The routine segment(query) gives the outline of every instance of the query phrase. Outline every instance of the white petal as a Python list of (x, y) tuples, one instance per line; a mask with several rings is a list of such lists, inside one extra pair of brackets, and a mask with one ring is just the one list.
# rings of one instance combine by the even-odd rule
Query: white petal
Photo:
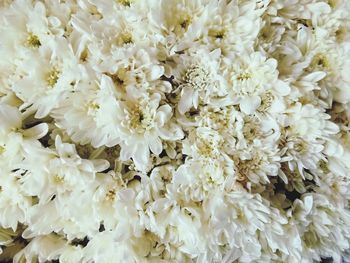
[(315, 71), (317, 72), (313, 72), (309, 74), (302, 78), (303, 81), (316, 82), (317, 82), (325, 77), (326, 77), (327, 74), (325, 72), (321, 71)]
[(164, 73), (164, 67), (156, 65), (155, 65), (151, 67), (149, 74), (149, 80), (153, 81), (154, 80), (159, 79)]
[(125, 161), (131, 158), (133, 154), (134, 149), (133, 148), (130, 144), (130, 147), (129, 145), (121, 144), (120, 160)]
[(173, 123), (171, 125), (170, 123), (167, 127), (163, 127), (158, 130), (158, 133), (160, 137), (164, 140), (169, 140), (173, 141), (182, 139), (184, 136), (183, 129), (182, 131), (181, 127)]
[(307, 5), (308, 9), (312, 12), (318, 14), (326, 13), (330, 13), (331, 11), (331, 9), (329, 5), (325, 3), (321, 2), (317, 3), (314, 3)]
[(260, 106), (261, 100), (259, 96), (257, 96), (251, 97), (247, 96), (243, 98), (240, 103), (240, 107), (241, 111), (245, 113), (246, 114), (250, 114), (254, 113), (256, 109)]
[(162, 151), (163, 150), (162, 143), (158, 136), (154, 136), (156, 137), (151, 138), (153, 137), (150, 138), (149, 145), (150, 149), (155, 155), (159, 155)]
[(194, 90), (193, 96), (193, 100), (192, 98), (194, 108), (197, 109), (199, 102), (199, 95), (197, 90), (195, 92)]
[(289, 94), (290, 90), (290, 89), (289, 85), (285, 82), (281, 80), (277, 80), (276, 87), (277, 92), (282, 96), (285, 96)]
[(310, 194), (308, 197), (307, 195), (304, 199), (304, 203), (305, 211), (307, 214), (311, 211), (313, 204), (313, 198)]
[(95, 169), (97, 172), (101, 172), (105, 170), (110, 167), (110, 165), (108, 161), (107, 160), (99, 159), (93, 159), (91, 160), (90, 160), (93, 164), (95, 168)]
[(184, 114), (186, 112), (191, 108), (193, 100), (193, 90), (191, 87), (185, 86), (184, 86), (182, 90), (182, 93), (181, 98), (178, 105), (178, 109), (180, 113), (180, 114)]
[(350, 102), (350, 91), (347, 87), (343, 87), (335, 90), (333, 96), (334, 94), (334, 100), (341, 103), (345, 104)]
[(150, 153), (149, 149), (149, 145), (146, 143), (139, 143), (135, 149), (134, 153), (133, 154), (133, 159), (137, 168), (140, 170), (144, 170), (147, 164), (148, 164)]
[(172, 109), (169, 105), (165, 104), (167, 105), (163, 105), (158, 108), (156, 116), (156, 120), (159, 126), (160, 127), (164, 126), (165, 123), (171, 118), (172, 114)]
[(30, 138), (39, 139), (46, 135), (48, 131), (48, 126), (46, 123), (42, 123), (30, 128), (23, 131), (23, 135)]
[(22, 124), (21, 114), (20, 113), (17, 108), (5, 104), (1, 104), (3, 105), (0, 105), (0, 117), (1, 123), (0, 130), (8, 130), (12, 128), (20, 128)]

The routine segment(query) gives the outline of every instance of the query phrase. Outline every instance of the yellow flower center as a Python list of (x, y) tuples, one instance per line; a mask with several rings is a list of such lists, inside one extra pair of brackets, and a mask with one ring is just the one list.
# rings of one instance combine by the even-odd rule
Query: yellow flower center
[(0, 146), (0, 155), (4, 153), (6, 149), (5, 148), (4, 146)]
[(96, 102), (93, 102), (89, 104), (89, 107), (94, 110), (96, 110), (100, 109), (99, 103), (98, 105)]
[(131, 5), (132, 0), (117, 0), (118, 3), (125, 6), (130, 7)]
[(180, 26), (184, 29), (187, 29), (191, 22), (192, 21), (188, 18), (185, 19), (180, 22)]
[(327, 162), (323, 161), (325, 160), (320, 160), (319, 165), (320, 169), (325, 173), (326, 173), (326, 174), (330, 172), (330, 170), (329, 170)]
[(344, 39), (346, 35), (347, 32), (346, 31), (345, 27), (342, 26), (341, 25), (335, 33), (337, 41), (340, 42), (344, 41)]
[(93, 101), (91, 101), (87, 103), (86, 103), (85, 107), (86, 105), (87, 114), (91, 116), (91, 115), (95, 115), (98, 110), (100, 109), (100, 105), (97, 103)]
[(330, 68), (330, 64), (329, 60), (326, 55), (320, 53), (315, 56), (314, 57), (311, 63), (311, 67), (314, 68), (328, 69)]
[(185, 82), (195, 89), (200, 90), (204, 90), (209, 87), (211, 83), (210, 78), (210, 74), (208, 70), (204, 67), (200, 65), (196, 64), (194, 64), (188, 68), (185, 74), (184, 79)]
[(246, 71), (241, 73), (237, 76), (237, 80), (242, 81), (247, 80), (251, 78), (252, 78), (252, 74), (249, 72)]
[(116, 42), (118, 46), (122, 46), (126, 45), (131, 44), (133, 43), (133, 39), (132, 34), (128, 31), (126, 30), (122, 32), (117, 36)]
[(299, 140), (298, 139), (294, 145), (294, 150), (298, 152), (299, 154), (303, 154), (307, 152), (308, 148), (308, 144), (304, 140), (300, 139)]
[(305, 243), (308, 248), (314, 248), (318, 246), (321, 242), (318, 236), (316, 231), (314, 230), (312, 225), (310, 225), (308, 230), (304, 233), (303, 239)]
[(82, 52), (80, 56), (80, 60), (83, 62), (86, 62), (88, 58), (89, 54), (88, 50), (85, 48)]
[[(154, 126), (154, 115), (147, 105), (144, 108), (143, 105), (138, 105), (134, 106), (129, 112), (127, 119), (128, 125), (130, 129), (138, 133), (143, 133), (148, 130), (151, 130)], [(143, 104), (145, 103), (140, 103)]]
[(64, 182), (64, 177), (63, 176), (55, 175), (54, 178), (54, 182), (57, 184), (63, 184)]
[(337, 4), (337, 1), (335, 0), (328, 0), (328, 4), (331, 8), (335, 8)]
[(251, 172), (258, 170), (262, 163), (262, 160), (260, 156), (256, 154), (257, 155), (254, 155), (252, 159), (246, 160), (242, 160), (237, 156), (234, 157), (234, 161), (236, 169), (236, 175), (237, 181), (244, 183), (248, 181), (248, 177)]
[(32, 33), (29, 33), (28, 37), (27, 38), (26, 43), (29, 47), (33, 48), (37, 48), (41, 46), (41, 43), (38, 37)]
[(105, 197), (105, 201), (111, 201), (111, 202), (115, 200), (115, 196), (116, 194), (115, 190), (112, 189), (107, 192)]
[(225, 30), (221, 29), (210, 29), (208, 32), (208, 34), (209, 36), (214, 38), (217, 39), (223, 39), (225, 36)]
[(54, 87), (56, 84), (60, 76), (60, 72), (57, 68), (53, 68), (47, 75), (47, 76), (46, 80), (49, 87)]
[(183, 33), (187, 31), (193, 20), (191, 14), (189, 14), (187, 10), (180, 10), (182, 9), (176, 11), (180, 14), (180, 15), (171, 22), (172, 26), (174, 26), (174, 33), (179, 36), (183, 34)]

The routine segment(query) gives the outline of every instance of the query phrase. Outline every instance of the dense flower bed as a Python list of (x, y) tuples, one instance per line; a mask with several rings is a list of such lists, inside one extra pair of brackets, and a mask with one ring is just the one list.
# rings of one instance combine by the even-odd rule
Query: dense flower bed
[(274, 262), (307, 263), (329, 258), (339, 263), (350, 248), (350, 124), (350, 1), (346, 0), (44, 0), (1, 0), (0, 13), (0, 261), (28, 262), (58, 260), (62, 262), (198, 262)]

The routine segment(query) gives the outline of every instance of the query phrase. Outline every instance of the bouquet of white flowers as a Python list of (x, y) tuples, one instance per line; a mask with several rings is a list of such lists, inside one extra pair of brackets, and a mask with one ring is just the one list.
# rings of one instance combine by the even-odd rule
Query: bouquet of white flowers
[(12, 262), (181, 263), (191, 262), (204, 263), (261, 262), (310, 263), (332, 258), (334, 262), (342, 262), (350, 248), (350, 0), (0, 0), (0, 262)]

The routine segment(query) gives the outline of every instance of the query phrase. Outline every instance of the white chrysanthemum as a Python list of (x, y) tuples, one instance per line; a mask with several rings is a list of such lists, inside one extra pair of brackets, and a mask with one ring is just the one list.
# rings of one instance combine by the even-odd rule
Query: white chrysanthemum
[(60, 237), (53, 234), (49, 235), (35, 237), (21, 252), (17, 253), (13, 260), (15, 262), (20, 262), (24, 260), (30, 262), (36, 259), (40, 261), (58, 259), (59, 251), (63, 249), (68, 246), (64, 240)]
[(300, 174), (303, 174), (303, 169), (316, 169), (318, 162), (324, 159), (324, 153), (329, 154), (333, 151), (334, 145), (334, 140), (331, 136), (339, 131), (338, 126), (327, 120), (331, 117), (311, 105), (305, 105), (297, 104), (288, 110), (290, 118), (287, 122), (288, 128), (282, 139), (281, 144), (289, 160), (289, 165), (292, 170), (298, 169)]
[(121, 156), (122, 160), (126, 160), (132, 158), (135, 163), (137, 168), (141, 169), (145, 169), (149, 161), (150, 151), (156, 155), (159, 155), (163, 149), (162, 140), (178, 140), (183, 137), (183, 133), (180, 127), (171, 119), (172, 115), (172, 109), (168, 104), (160, 105), (161, 98), (159, 94), (155, 94), (148, 97), (140, 98), (137, 100), (133, 99), (128, 101), (119, 101), (117, 115), (115, 122), (118, 126), (118, 130), (121, 141)]
[(192, 107), (197, 108), (200, 103), (210, 103), (211, 98), (217, 96), (224, 95), (223, 82), (223, 78), (219, 75), (220, 59), (220, 50), (218, 49), (210, 52), (204, 48), (196, 50), (189, 50), (187, 54), (183, 54), (179, 56), (175, 56), (174, 60), (176, 64), (176, 68), (167, 73), (175, 75), (175, 80), (179, 83), (180, 99), (178, 106), (179, 111), (182, 115)]
[(53, 111), (52, 115), (55, 119), (58, 127), (65, 130), (72, 140), (83, 145), (90, 143), (95, 147), (99, 147), (105, 145), (109, 147), (116, 145), (120, 141), (118, 133), (115, 125), (115, 121), (117, 117), (117, 102), (113, 95), (113, 90), (110, 89), (109, 80), (106, 76), (102, 76), (100, 85), (91, 81), (89, 82), (83, 81), (77, 84), (74, 91), (70, 92), (61, 103), (60, 107)]
[[(289, 254), (286, 245), (289, 242), (283, 238), (284, 231), (283, 227), (287, 222), (286, 218), (280, 215), (278, 210), (269, 207), (268, 203), (258, 195), (252, 195), (241, 189), (236, 189), (236, 191), (225, 195), (221, 193), (214, 193), (204, 202), (205, 212), (205, 219), (209, 221), (209, 248), (213, 249), (217, 246), (222, 247), (221, 254), (216, 256), (222, 257), (215, 260), (208, 260), (208, 262), (218, 262), (223, 261), (230, 262), (238, 259), (242, 262), (251, 262), (260, 258), (262, 249), (261, 244), (258, 240), (265, 239), (273, 251), (277, 249), (283, 254)], [(208, 253), (210, 256), (211, 252), (209, 249)]]
[(1, 53), (4, 58), (2, 62), (12, 63), (14, 58), (18, 58), (18, 56), (25, 56), (28, 51), (37, 49), (43, 45), (46, 45), (53, 41), (53, 35), (49, 27), (49, 23), (46, 14), (46, 9), (43, 3), (37, 1), (34, 5), (30, 2), (26, 1), (15, 1), (8, 9), (4, 10), (1, 18), (0, 31), (3, 36), (1, 40)]
[(139, 262), (162, 263), (170, 262), (199, 263), (263, 262), (310, 263), (330, 258), (336, 263), (345, 260), (350, 249), (350, 132), (349, 58), (350, 50), (350, 2), (345, 0), (228, 0), (77, 0), (56, 1), (2, 0), (0, 7), (0, 262)]
[(298, 228), (302, 238), (303, 246), (303, 257), (305, 261), (316, 260), (321, 260), (321, 257), (332, 257), (337, 262), (341, 262), (341, 259), (339, 251), (344, 250), (349, 248), (349, 225), (350, 215), (348, 211), (344, 210), (344, 207), (334, 204), (323, 195), (315, 193), (316, 194), (308, 194), (303, 196), (302, 200), (296, 200), (293, 205), (293, 209), (288, 211), (289, 215), (293, 217), (294, 220), (298, 220)]
[(0, 104), (0, 118), (2, 122), (0, 130), (0, 166), (2, 170), (0, 188), (0, 197), (1, 209), (0, 218), (2, 227), (16, 229), (18, 223), (23, 223), (26, 218), (27, 209), (32, 205), (32, 198), (26, 195), (22, 188), (20, 179), (28, 172), (23, 162), (28, 152), (29, 153), (37, 154), (33, 150), (38, 147), (37, 141), (34, 139), (43, 137), (47, 132), (47, 124), (40, 124), (31, 128), (26, 130), (22, 130), (22, 117), (17, 108), (4, 104)]
[(257, 52), (251, 54), (236, 58), (235, 63), (230, 65), (225, 64), (225, 72), (226, 78), (229, 84), (228, 89), (229, 97), (229, 101), (235, 104), (239, 104), (241, 111), (247, 114), (251, 114), (255, 112), (262, 103), (263, 98), (269, 94), (273, 97), (279, 97), (288, 95), (290, 89), (287, 83), (279, 79), (278, 80), (277, 61), (273, 59), (269, 59)]
[[(80, 237), (84, 237), (84, 233), (98, 231), (99, 221), (89, 219), (84, 224), (83, 215), (94, 213), (91, 207), (83, 204), (83, 200), (92, 197), (90, 186), (94, 184), (95, 173), (106, 169), (109, 164), (105, 161), (93, 161), (81, 159), (77, 154), (74, 145), (63, 143), (58, 136), (55, 142), (56, 151), (47, 152), (45, 153), (42, 149), (40, 154), (44, 155), (41, 162), (46, 163), (45, 169), (40, 167), (36, 168), (28, 168), (27, 173), (22, 176), (19, 181), (23, 187), (22, 191), (29, 196), (36, 196), (38, 199), (38, 203), (30, 208), (27, 214), (27, 219), (31, 226), (24, 231), (23, 235), (27, 237), (34, 236), (39, 232), (48, 234), (52, 231), (58, 231), (63, 228), (69, 239)], [(28, 155), (23, 163), (23, 167), (32, 167), (37, 160)], [(43, 216), (41, 216), (41, 209), (46, 209), (51, 212)], [(75, 222), (79, 222), (83, 224), (79, 228)]]
[(8, 84), (19, 98), (25, 103), (20, 108), (25, 108), (29, 107), (31, 110), (36, 111), (35, 117), (42, 118), (48, 115), (53, 108), (57, 107), (67, 93), (73, 90), (73, 85), (81, 79), (84, 73), (84, 69), (78, 65), (78, 62), (70, 48), (68, 43), (64, 39), (60, 39), (50, 46), (44, 46), (37, 52), (27, 52), (25, 58), (16, 60), (15, 63), (17, 69), (10, 78)]
[(203, 33), (202, 42), (211, 47), (216, 48), (220, 48), (225, 56), (232, 56), (236, 50), (236, 52), (249, 51), (253, 50), (253, 45), (261, 27), (262, 23), (260, 17), (267, 5), (268, 1), (219, 1), (217, 4), (212, 1), (210, 7), (208, 17), (209, 17), (206, 21), (206, 27)]
[(160, 65), (158, 61), (154, 61), (153, 56), (155, 54), (149, 53), (143, 49), (138, 49), (136, 53), (125, 61), (117, 63), (113, 60), (100, 65), (97, 70), (110, 77), (113, 82), (107, 82), (113, 92), (117, 98), (122, 100), (126, 97), (131, 97), (137, 99), (142, 96), (145, 92), (154, 93), (163, 92), (167, 93), (171, 91), (171, 84), (168, 82), (161, 79), (164, 72), (164, 67)]
[(167, 36), (169, 51), (172, 54), (177, 51), (190, 47), (189, 43), (195, 41), (199, 36), (207, 19), (209, 19), (208, 12), (215, 4), (214, 1), (211, 5), (209, 0), (183, 0), (164, 0), (160, 1), (161, 12), (154, 13), (155, 20), (156, 20), (164, 31), (165, 28), (165, 36)]
[[(350, 47), (347, 42), (341, 43), (337, 43), (335, 36), (330, 34), (326, 29), (318, 26), (313, 30), (309, 27), (300, 24), (296, 39), (287, 43), (284, 52), (289, 55), (283, 60), (287, 62), (282, 66), (286, 69), (282, 70), (288, 72), (293, 71), (298, 74), (305, 72), (316, 72), (321, 71), (326, 73), (326, 75), (320, 83), (320, 85), (323, 90), (320, 97), (326, 100), (334, 99), (338, 102), (345, 103), (349, 101), (349, 95), (347, 92), (347, 87), (349, 87), (349, 78), (346, 69), (349, 63)], [(294, 50), (294, 54), (289, 54), (291, 50)], [(291, 66), (292, 63), (296, 65)]]

